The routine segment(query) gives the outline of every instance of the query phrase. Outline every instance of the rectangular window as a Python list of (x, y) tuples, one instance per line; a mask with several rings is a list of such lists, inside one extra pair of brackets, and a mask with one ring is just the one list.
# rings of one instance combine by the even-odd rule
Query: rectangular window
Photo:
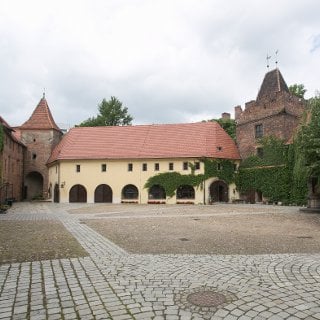
[(102, 172), (106, 172), (107, 166), (106, 164), (101, 164), (101, 170)]
[(195, 162), (195, 168), (196, 170), (200, 170), (200, 162)]
[(80, 172), (80, 165), (76, 165), (76, 172)]
[(132, 163), (128, 163), (128, 171), (133, 171), (133, 164)]
[(155, 171), (159, 171), (160, 168), (159, 163), (155, 163), (154, 165), (154, 169)]
[(142, 166), (142, 171), (147, 171), (147, 163), (143, 163)]
[(174, 165), (171, 161), (169, 164), (169, 169), (170, 171), (174, 170)]
[(222, 166), (221, 163), (218, 163), (217, 166), (217, 170), (220, 171), (222, 170)]
[(255, 127), (255, 138), (259, 138), (263, 137), (263, 125), (261, 124), (257, 125)]
[(183, 170), (188, 170), (188, 162), (183, 162)]

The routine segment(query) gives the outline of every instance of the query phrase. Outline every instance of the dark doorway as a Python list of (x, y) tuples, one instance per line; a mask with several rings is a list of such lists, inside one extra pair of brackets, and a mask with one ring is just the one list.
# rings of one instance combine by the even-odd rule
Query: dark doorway
[(59, 203), (60, 201), (60, 196), (59, 185), (57, 184), (55, 184), (54, 191), (54, 202)]
[(30, 172), (27, 176), (26, 175), (24, 188), (25, 192), (25, 199), (31, 200), (38, 199), (42, 199), (43, 197), (43, 179), (42, 175), (38, 172)]
[(104, 184), (102, 184), (96, 187), (94, 197), (94, 202), (101, 203), (112, 203), (112, 190), (109, 185)]
[(139, 193), (137, 187), (131, 184), (125, 186), (122, 191), (122, 199), (138, 199)]
[(219, 180), (214, 182), (210, 185), (210, 197), (212, 202), (228, 202), (228, 185), (223, 181)]
[(69, 202), (87, 202), (87, 194), (86, 190), (84, 186), (77, 184), (79, 185), (75, 185), (70, 189), (69, 196)]
[(154, 185), (149, 189), (149, 193), (148, 198), (152, 200), (153, 199), (166, 199), (166, 193), (163, 187), (159, 185)]

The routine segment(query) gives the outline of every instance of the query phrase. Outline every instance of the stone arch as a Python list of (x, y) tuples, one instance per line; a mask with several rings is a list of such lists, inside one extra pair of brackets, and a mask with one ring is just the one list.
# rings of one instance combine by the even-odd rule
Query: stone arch
[(130, 184), (123, 187), (122, 192), (122, 199), (125, 200), (137, 200), (139, 196), (139, 192), (137, 187), (134, 185)]
[(24, 183), (24, 198), (28, 200), (37, 199), (42, 199), (43, 197), (43, 187), (44, 179), (41, 173), (40, 173), (36, 171), (32, 171), (26, 175)]
[(106, 184), (101, 184), (96, 187), (94, 195), (94, 202), (101, 203), (112, 203), (113, 192), (110, 186)]
[(195, 191), (193, 187), (194, 186), (188, 185), (182, 185), (177, 188), (177, 196), (176, 194), (177, 199), (194, 199), (195, 197)]
[(87, 202), (87, 192), (85, 187), (79, 184), (77, 184), (72, 187), (69, 192), (69, 201), (70, 203), (77, 202)]
[(166, 199), (166, 193), (164, 188), (160, 185), (153, 185), (149, 190), (148, 197), (150, 200), (155, 199)]
[(229, 190), (228, 186), (225, 182), (221, 180), (217, 180), (217, 181), (212, 182), (209, 189), (211, 202), (228, 202), (229, 200)]

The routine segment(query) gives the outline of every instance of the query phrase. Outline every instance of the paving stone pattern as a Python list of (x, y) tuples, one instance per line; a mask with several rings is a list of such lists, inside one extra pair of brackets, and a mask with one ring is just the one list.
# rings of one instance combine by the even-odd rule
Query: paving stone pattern
[(0, 266), (0, 319), (30, 319), (34, 320), (47, 319), (114, 319), (119, 320), (138, 319), (215, 319), (238, 320), (257, 319), (320, 319), (320, 254), (290, 254), (245, 256), (241, 255), (225, 256), (201, 255), (143, 255), (129, 254), (119, 247), (82, 223), (77, 215), (67, 213), (68, 205), (46, 203), (34, 204), (17, 204), (7, 215), (1, 215), (0, 220), (36, 220), (51, 219), (60, 220), (89, 253), (89, 257), (68, 259), (7, 264)]

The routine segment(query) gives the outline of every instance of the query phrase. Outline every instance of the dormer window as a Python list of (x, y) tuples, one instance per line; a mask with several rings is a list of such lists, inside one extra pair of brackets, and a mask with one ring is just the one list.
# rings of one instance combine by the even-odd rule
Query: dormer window
[(223, 147), (222, 149), (222, 146), (218, 146), (217, 149), (218, 151), (222, 151)]

